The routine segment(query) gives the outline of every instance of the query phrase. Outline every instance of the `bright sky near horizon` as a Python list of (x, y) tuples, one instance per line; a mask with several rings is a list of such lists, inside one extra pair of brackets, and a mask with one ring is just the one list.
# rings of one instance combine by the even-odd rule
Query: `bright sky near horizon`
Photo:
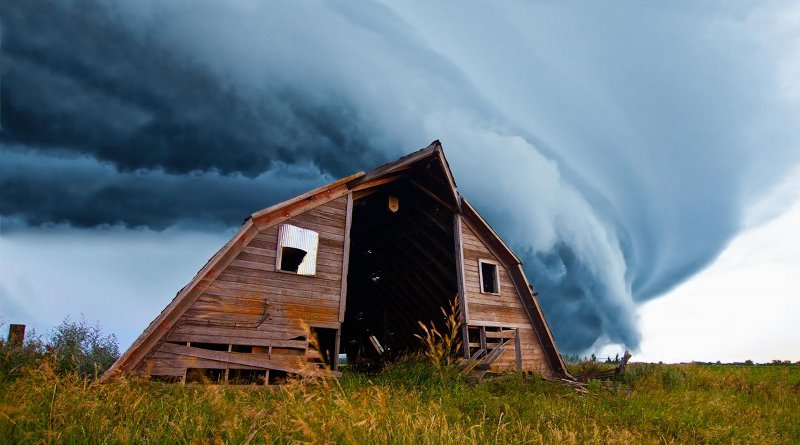
[[(640, 351), (632, 360), (648, 362), (663, 361), (669, 363), (699, 361), (743, 362), (750, 359), (757, 363), (769, 362), (774, 359), (800, 361), (800, 199), (784, 213), (772, 220), (740, 233), (710, 266), (663, 296), (642, 306), (639, 311), (643, 337)], [(800, 193), (800, 177), (795, 176), (788, 181)]]

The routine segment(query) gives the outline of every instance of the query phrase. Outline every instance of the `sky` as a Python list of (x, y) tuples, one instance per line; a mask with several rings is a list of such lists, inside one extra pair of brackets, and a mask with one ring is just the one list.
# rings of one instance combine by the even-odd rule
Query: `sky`
[[(0, 3), (0, 318), (46, 330), (68, 314), (98, 321), (126, 347), (251, 213), (308, 189), (375, 166), (441, 139), (461, 190), (521, 256), (562, 353), (583, 353), (630, 349), (653, 361), (766, 355), (799, 359), (800, 328), (770, 320), (769, 314), (798, 319), (797, 259), (780, 247), (792, 240), (800, 157), (800, 9), (794, 1), (674, 3), (667, 5), (567, 2), (408, 2), (404, 3), (325, 1), (282, 3), (246, 1), (11, 1)], [(763, 344), (740, 342), (741, 350), (718, 348), (725, 327), (749, 312), (775, 349), (765, 353)], [(677, 325), (695, 327), (680, 335), (669, 332)]]

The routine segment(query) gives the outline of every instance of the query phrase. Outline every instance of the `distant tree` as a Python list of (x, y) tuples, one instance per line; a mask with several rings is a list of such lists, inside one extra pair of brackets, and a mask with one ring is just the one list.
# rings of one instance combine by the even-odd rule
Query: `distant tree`
[(614, 362), (615, 364), (619, 364), (620, 362), (620, 358), (618, 352), (615, 356)]
[(103, 335), (99, 324), (89, 325), (83, 317), (77, 321), (72, 321), (68, 315), (54, 330), (46, 345), (47, 352), (51, 355), (57, 371), (64, 373), (74, 372), (82, 376), (89, 376), (96, 377), (110, 367), (120, 354), (117, 339), (114, 334)]
[(590, 357), (590, 361), (595, 362), (597, 361), (596, 355), (593, 352)]
[(576, 364), (581, 363), (584, 359), (584, 358), (577, 354), (562, 354), (561, 356), (565, 363), (572, 364)]
[(752, 360), (749, 359), (745, 361), (745, 365), (749, 366), (753, 366), (753, 364), (754, 364)]

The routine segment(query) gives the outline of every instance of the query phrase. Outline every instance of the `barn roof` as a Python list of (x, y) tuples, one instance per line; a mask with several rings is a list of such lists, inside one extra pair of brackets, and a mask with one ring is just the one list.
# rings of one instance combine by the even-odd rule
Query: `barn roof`
[(486, 244), (509, 271), (515, 286), (522, 297), (525, 309), (543, 346), (548, 359), (555, 372), (567, 376), (564, 363), (556, 349), (552, 334), (535, 298), (535, 294), (523, 272), (521, 261), (471, 204), (459, 194), (453, 175), (440, 142), (436, 140), (426, 147), (366, 172), (359, 172), (253, 213), (245, 221), (240, 229), (205, 265), (185, 287), (180, 290), (169, 304), (150, 324), (118, 360), (102, 376), (101, 381), (133, 369), (157, 347), (160, 341), (175, 325), (180, 318), (202, 293), (234, 259), (259, 231), (269, 228), (303, 212), (341, 197), (351, 192), (356, 196), (369, 194), (379, 186), (407, 177), (414, 170), (422, 168), (435, 170), (445, 179), (439, 183), (436, 194), (419, 185), (420, 190), (455, 212), (463, 215), (473, 230)]

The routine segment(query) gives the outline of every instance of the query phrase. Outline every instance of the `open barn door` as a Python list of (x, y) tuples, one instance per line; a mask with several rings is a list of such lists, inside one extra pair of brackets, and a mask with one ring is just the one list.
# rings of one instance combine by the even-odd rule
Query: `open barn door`
[(443, 189), (440, 168), (435, 164), (421, 166), (406, 172), (395, 180), (354, 194), (347, 283), (346, 307), (341, 336), (341, 352), (346, 353), (349, 362), (357, 367), (368, 368), (419, 349), (421, 342), (415, 334), (422, 334), (419, 322), (434, 326), (441, 331), (446, 330), (441, 308), (448, 308), (458, 292), (453, 221), (455, 206), (449, 203)]

